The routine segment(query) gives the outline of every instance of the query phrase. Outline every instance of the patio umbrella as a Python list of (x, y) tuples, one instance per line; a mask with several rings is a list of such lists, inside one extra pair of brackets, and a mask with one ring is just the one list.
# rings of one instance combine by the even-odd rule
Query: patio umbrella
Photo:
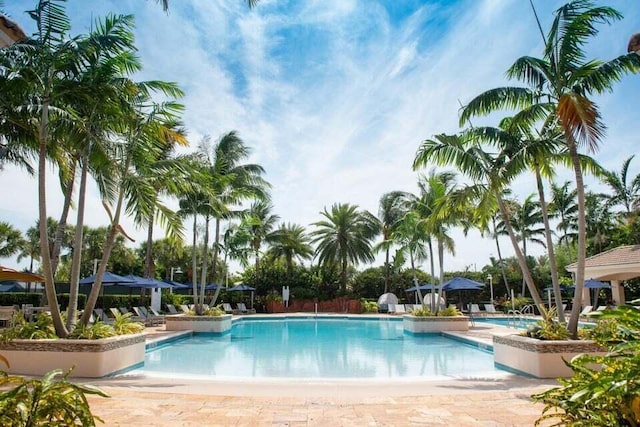
[(481, 290), (485, 284), (461, 277), (455, 277), (443, 284), (442, 288), (444, 291), (465, 290)]
[[(611, 289), (611, 285), (594, 279), (589, 279), (584, 282), (584, 287), (590, 289)], [(594, 293), (593, 304), (594, 308), (598, 306), (598, 297), (599, 292), (596, 290)]]
[(251, 301), (250, 308), (253, 309), (254, 298), (254, 294), (255, 288), (252, 287), (241, 283), (231, 288), (227, 289), (227, 291), (251, 291)]
[[(454, 291), (473, 290), (481, 290), (485, 284), (461, 277), (455, 277), (448, 281), (442, 286), (442, 290), (446, 292)], [(460, 303), (462, 306), (462, 294), (460, 294)]]
[(26, 282), (43, 282), (45, 281), (43, 277), (39, 275), (33, 273), (27, 272), (21, 272), (14, 269), (9, 268), (0, 266), (0, 281), (11, 280), (21, 281)]
[[(134, 282), (134, 280), (106, 271), (103, 276), (102, 280), (102, 284), (106, 286), (122, 284), (123, 285), (130, 284)], [(78, 284), (93, 284), (95, 281), (95, 274), (90, 276), (89, 276), (80, 280)]]
[(174, 287), (170, 284), (154, 278), (147, 278), (134, 275), (130, 274), (130, 275), (125, 276), (125, 278), (133, 280), (133, 283), (122, 283), (126, 286), (139, 287), (147, 289), (159, 288), (163, 288), (165, 289)]

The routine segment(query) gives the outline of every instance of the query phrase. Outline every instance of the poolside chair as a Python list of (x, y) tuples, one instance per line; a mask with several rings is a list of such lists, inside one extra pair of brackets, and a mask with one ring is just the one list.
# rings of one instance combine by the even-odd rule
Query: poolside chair
[(166, 304), (166, 307), (169, 314), (174, 315), (180, 314), (176, 309), (174, 305), (172, 304)]
[(179, 305), (179, 306), (183, 313), (188, 314), (190, 310), (188, 306), (185, 304), (184, 304)]
[(607, 309), (608, 308), (605, 304), (604, 306), (598, 306), (596, 310), (597, 311), (603, 311)]
[(395, 307), (395, 313), (398, 314), (406, 314), (407, 312), (404, 304), (396, 304)]
[(411, 312), (418, 310), (422, 310), (423, 308), (423, 304), (414, 304), (412, 308)]
[(222, 303), (222, 307), (226, 314), (238, 314), (235, 312), (237, 311), (233, 309), (230, 303)]
[(3, 327), (7, 327), (12, 326), (13, 318), (15, 311), (15, 307), (13, 306), (0, 306), (0, 323)]
[(119, 307), (118, 309), (122, 315), (130, 313), (130, 311), (125, 307)]
[(484, 304), (485, 312), (488, 314), (497, 314), (494, 304)]
[(480, 314), (481, 312), (478, 304), (470, 304), (469, 309), (469, 313), (472, 314)]
[(584, 316), (585, 315), (593, 310), (593, 307), (589, 305), (587, 307), (586, 305), (580, 313), (580, 316)]
[(164, 324), (165, 322), (165, 316), (161, 315), (156, 311), (152, 308), (146, 308), (141, 306), (139, 308), (142, 314), (149, 320), (153, 323), (158, 324)]
[(253, 309), (247, 309), (245, 303), (237, 303), (237, 307), (240, 313), (245, 314), (255, 314), (257, 310)]
[(394, 304), (388, 304), (388, 308), (387, 313), (392, 314), (394, 314), (396, 311), (396, 305)]
[(149, 316), (145, 308), (143, 307), (132, 307), (133, 311), (136, 313), (137, 317), (141, 319), (145, 326), (154, 326), (159, 323), (159, 320)]
[(104, 311), (102, 308), (94, 308), (93, 312), (97, 320), (101, 321), (108, 324), (113, 323), (113, 320), (110, 318), (108, 316)]

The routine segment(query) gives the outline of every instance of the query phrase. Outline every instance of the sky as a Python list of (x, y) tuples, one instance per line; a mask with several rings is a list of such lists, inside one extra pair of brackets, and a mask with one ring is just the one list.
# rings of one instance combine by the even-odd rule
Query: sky
[[(336, 203), (352, 203), (377, 215), (380, 197), (386, 192), (399, 190), (417, 193), (418, 174), (431, 170), (412, 171), (411, 166), (420, 142), (440, 133), (457, 133), (459, 108), (485, 90), (509, 84), (504, 73), (520, 55), (541, 56), (542, 40), (528, 0), (263, 0), (251, 11), (243, 0), (172, 0), (168, 14), (155, 1), (135, 0), (67, 0), (66, 5), (74, 33), (88, 32), (94, 19), (111, 14), (134, 14), (136, 42), (145, 69), (134, 77), (139, 80), (157, 79), (177, 82), (185, 92), (183, 120), (193, 149), (206, 134), (215, 139), (234, 129), (252, 150), (250, 161), (266, 168), (266, 178), (272, 185), (272, 204), (282, 221), (308, 226), (321, 219), (320, 212)], [(619, 170), (624, 159), (638, 151), (637, 112), (640, 106), (640, 76), (627, 76), (611, 92), (596, 98), (608, 130), (595, 157), (606, 169)], [(25, 232), (37, 219), (37, 181), (22, 171), (7, 166), (0, 173), (0, 188), (12, 201), (0, 204), (0, 218)], [(611, 59), (625, 52), (630, 35), (640, 30), (640, 9), (634, 1), (610, 0), (603, 4), (619, 9), (625, 19), (600, 28), (600, 33), (586, 48), (589, 58)], [(456, 242), (455, 255), (445, 255), (445, 270), (480, 270), (496, 253), (495, 244), (472, 230), (466, 237), (460, 230), (451, 230)], [(25, 11), (34, 8), (35, 0), (7, 0), (4, 10), (30, 34), (35, 30)], [(108, 223), (94, 184), (87, 202), (86, 224), (95, 227)], [(52, 168), (48, 177), (48, 214), (58, 219), (63, 201)], [(534, 0), (543, 29), (548, 30), (553, 13), (563, 2), (547, 0)], [(535, 191), (531, 176), (522, 176), (511, 186), (520, 200)], [(125, 217), (121, 225), (140, 242), (145, 240), (145, 232)], [(501, 115), (474, 120), (474, 125), (496, 125)], [(24, 268), (29, 260), (2, 259), (1, 264)], [(507, 239), (501, 242), (505, 256), (514, 254)], [(559, 170), (558, 182), (572, 178), (571, 172)], [(630, 164), (633, 175), (640, 172), (640, 158)], [(588, 188), (606, 190), (587, 177)], [(543, 248), (530, 245), (530, 254), (543, 254)]]

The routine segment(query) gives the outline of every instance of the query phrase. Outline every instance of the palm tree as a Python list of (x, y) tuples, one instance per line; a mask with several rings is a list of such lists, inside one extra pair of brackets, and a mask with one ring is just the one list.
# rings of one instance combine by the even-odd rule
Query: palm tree
[(390, 278), (390, 266), (389, 262), (390, 250), (393, 243), (392, 235), (395, 228), (406, 213), (407, 209), (407, 201), (410, 194), (400, 191), (393, 191), (382, 195), (379, 204), (378, 218), (380, 225), (383, 241), (374, 248), (377, 250), (381, 249), (385, 250), (385, 268), (384, 293), (388, 293)]
[(270, 248), (267, 254), (275, 259), (284, 258), (287, 266), (287, 278), (290, 279), (292, 274), (294, 257), (303, 260), (311, 259), (313, 255), (313, 249), (310, 244), (310, 238), (303, 227), (297, 224), (283, 223), (280, 227), (271, 234), (270, 241)]
[[(163, 8), (164, 11), (167, 12), (169, 8), (169, 0), (156, 0), (156, 3), (161, 4)], [(255, 7), (260, 0), (246, 0), (247, 5), (251, 8)]]
[[(403, 258), (404, 254), (408, 254), (413, 277), (413, 283), (417, 290), (419, 302), (423, 304), (423, 298), (419, 283), (417, 278), (415, 262), (427, 259), (428, 255), (426, 245), (430, 243), (430, 239), (425, 222), (420, 212), (414, 208), (405, 213), (392, 232), (392, 236), (393, 240), (400, 248), (395, 254)], [(433, 297), (431, 309), (434, 313), (437, 308), (433, 304)], [(433, 275), (432, 278), (432, 297), (434, 296), (433, 283)]]
[(347, 273), (349, 263), (356, 264), (360, 262), (370, 262), (374, 261), (371, 242), (380, 229), (376, 217), (367, 211), (360, 211), (357, 206), (348, 204), (333, 204), (330, 211), (325, 208), (321, 214), (325, 219), (312, 224), (318, 228), (312, 232), (313, 242), (316, 246), (316, 255), (321, 266), (325, 267), (340, 266), (340, 276), (341, 292), (346, 293)]
[[(544, 236), (544, 228), (539, 226), (542, 222), (542, 215), (539, 203), (533, 199), (534, 195), (530, 194), (521, 204), (514, 200), (509, 203), (511, 206), (511, 224), (513, 228), (518, 234), (518, 239), (522, 244), (522, 251), (526, 260), (527, 256), (527, 242), (530, 241), (545, 246), (545, 243), (538, 236)], [(523, 279), (523, 286), (522, 293), (524, 296), (525, 288), (525, 283)]]
[(10, 257), (18, 253), (25, 245), (25, 241), (20, 230), (14, 228), (8, 222), (0, 221), (0, 258), (6, 257)]
[(615, 9), (607, 7), (594, 7), (591, 1), (575, 0), (557, 9), (550, 29), (544, 38), (544, 52), (542, 58), (526, 56), (516, 60), (507, 73), (508, 77), (524, 81), (530, 87), (506, 87), (489, 90), (473, 99), (463, 110), (460, 120), (463, 125), (472, 116), (485, 115), (500, 109), (521, 109), (535, 105), (547, 114), (556, 118), (561, 127), (574, 170), (578, 195), (578, 254), (576, 276), (576, 285), (571, 316), (568, 327), (573, 336), (577, 336), (578, 317), (581, 310), (581, 296), (584, 283), (584, 270), (586, 254), (585, 202), (583, 177), (578, 147), (585, 146), (594, 153), (603, 136), (605, 127), (601, 120), (597, 105), (590, 99), (590, 95), (610, 91), (614, 83), (628, 73), (640, 71), (640, 56), (633, 53), (623, 55), (606, 62), (595, 60), (587, 61), (583, 46), (598, 33), (597, 24), (610, 23), (623, 17)]
[[(518, 244), (516, 235), (511, 224), (508, 209), (502, 196), (507, 183), (524, 170), (525, 164), (521, 156), (512, 158), (508, 147), (498, 147), (500, 152), (493, 154), (489, 153), (479, 142), (482, 138), (472, 130), (459, 135), (436, 135), (434, 139), (426, 140), (420, 146), (413, 165), (414, 170), (431, 162), (438, 164), (454, 166), (474, 182), (455, 193), (452, 205), (457, 206), (463, 206), (473, 204), (477, 207), (475, 211), (476, 220), (482, 223), (488, 222), (492, 216), (493, 208), (497, 203), (519, 264), (529, 290), (537, 306), (542, 308), (544, 304), (541, 299), (525, 258)], [(488, 139), (487, 143), (495, 145), (496, 141)]]
[(273, 229), (279, 220), (279, 216), (271, 213), (273, 206), (267, 202), (259, 200), (253, 203), (243, 219), (243, 224), (250, 236), (250, 244), (255, 260), (255, 267), (256, 277), (259, 278), (260, 256), (260, 250), (263, 242), (271, 240)]
[(635, 155), (632, 155), (623, 162), (620, 172), (612, 171), (604, 171), (602, 179), (610, 188), (612, 192), (608, 197), (608, 205), (613, 206), (621, 205), (624, 210), (624, 215), (628, 217), (636, 210), (640, 208), (640, 174), (638, 174), (629, 182), (629, 166)]
[(561, 186), (554, 183), (551, 184), (552, 200), (551, 199), (550, 209), (553, 214), (561, 220), (557, 225), (557, 229), (563, 232), (559, 239), (560, 243), (564, 242), (566, 246), (569, 257), (571, 263), (571, 242), (573, 242), (576, 235), (575, 232), (577, 229), (577, 213), (578, 209), (577, 200), (577, 189), (569, 189), (570, 181), (565, 181)]

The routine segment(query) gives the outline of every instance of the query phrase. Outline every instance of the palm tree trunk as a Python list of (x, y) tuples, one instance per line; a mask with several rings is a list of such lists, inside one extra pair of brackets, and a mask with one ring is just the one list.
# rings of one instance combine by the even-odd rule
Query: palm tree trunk
[(561, 292), (560, 288), (555, 256), (555, 252), (552, 239), (548, 213), (543, 184), (539, 166), (536, 163), (535, 168), (536, 179), (539, 198), (543, 220), (545, 231), (545, 235), (549, 259), (549, 263), (551, 272), (552, 285), (554, 292), (554, 296), (557, 310), (558, 322), (565, 323)]
[(55, 278), (60, 257), (60, 253), (65, 230), (67, 223), (67, 219), (71, 204), (73, 192), (73, 188), (75, 180), (76, 163), (74, 160), (69, 180), (66, 184), (66, 189), (64, 196), (63, 206), (56, 230), (51, 254), (52, 264), (52, 271)]
[[(526, 240), (526, 236), (524, 231), (523, 229), (522, 238), (523, 246), (523, 250), (522, 250), (525, 262), (527, 262), (527, 255)], [(526, 295), (526, 281), (523, 274), (522, 287), (522, 291), (521, 293), (523, 297)]]
[(435, 272), (434, 257), (431, 237), (429, 237), (428, 242), (430, 262), (431, 288), (431, 294), (430, 309), (433, 313), (437, 313), (439, 309), (439, 299), (442, 295), (442, 282), (439, 283), (440, 287), (440, 291), (438, 301), (435, 300)]
[(412, 276), (414, 285), (418, 294), (419, 299), (420, 303), (424, 303), (423, 298), (419, 285), (419, 282), (417, 278), (416, 270), (415, 265), (413, 254), (413, 251), (410, 249), (409, 251), (411, 268), (412, 270)]
[(440, 275), (439, 279), (441, 287), (444, 282), (444, 247), (442, 239), (438, 238), (437, 241), (438, 250)]
[(197, 302), (198, 293), (198, 289), (197, 282), (198, 284), (197, 275), (197, 214), (194, 210), (193, 215), (193, 228), (192, 235), (193, 233), (192, 248), (192, 289), (194, 307)]
[[(120, 227), (119, 223), (124, 199), (124, 187), (121, 186), (118, 196), (115, 212), (114, 212), (109, 232), (106, 239), (101, 260), (89, 296), (80, 322), (83, 326), (88, 324), (93, 310), (95, 308), (102, 286), (102, 279), (106, 270), (109, 258), (112, 250), (115, 244), (117, 234)], [(131, 155), (126, 159), (123, 171), (128, 170), (131, 162)]]
[(203, 306), (205, 299), (205, 295), (207, 282), (208, 264), (208, 250), (209, 230), (210, 216), (207, 214), (205, 217), (205, 230), (203, 248), (203, 260), (201, 276), (201, 284), (200, 295), (195, 304), (195, 309), (197, 314), (203, 314)]
[(73, 247), (73, 251), (69, 283), (69, 304), (67, 312), (67, 320), (66, 325), (68, 330), (72, 331), (76, 323), (80, 273), (82, 258), (83, 232), (85, 207), (89, 156), (88, 157), (88, 146), (84, 151), (82, 157), (82, 164), (80, 182), (80, 186), (78, 192), (78, 199), (77, 214), (74, 238)]
[(39, 213), (39, 224), (40, 242), (41, 262), (42, 272), (45, 279), (45, 291), (48, 303), (50, 307), (51, 313), (56, 335), (63, 338), (69, 334), (63, 322), (58, 306), (57, 296), (55, 288), (48, 238), (47, 227), (46, 184), (46, 163), (48, 132), (48, 123), (49, 101), (50, 92), (47, 88), (44, 95), (43, 100), (41, 120), (39, 132), (39, 158), (38, 181)]
[(572, 263), (573, 262), (572, 258), (571, 249), (571, 245), (569, 244), (569, 240), (567, 236), (567, 225), (565, 221), (564, 214), (563, 212), (560, 213), (561, 219), (561, 221), (564, 226), (563, 229), (564, 234), (563, 236), (567, 250), (568, 263)]
[(510, 298), (511, 291), (509, 286), (503, 259), (501, 253), (501, 248), (499, 242), (499, 237), (497, 231), (495, 216), (494, 214), (493, 221), (494, 237), (495, 239), (497, 250), (501, 271), (507, 292), (507, 294)]
[[(215, 239), (212, 268), (213, 272), (212, 279), (215, 284), (216, 281), (217, 264), (219, 243), (220, 227), (220, 218), (216, 217)], [(223, 283), (218, 283), (213, 296), (210, 303), (210, 306), (214, 306), (216, 302), (220, 292)], [(226, 258), (226, 251), (225, 256)]]
[(510, 222), (507, 209), (500, 194), (496, 190), (496, 196), (501, 213), (510, 239), (524, 278), (534, 301), (540, 311), (544, 306), (534, 282), (523, 254), (520, 248)]
[(341, 260), (342, 265), (341, 276), (341, 290), (343, 294), (346, 293), (347, 272), (347, 260), (346, 256), (342, 256), (342, 262)]
[(581, 169), (580, 160), (575, 142), (572, 135), (568, 132), (565, 132), (565, 137), (567, 141), (574, 168), (578, 201), (578, 242), (575, 290), (572, 306), (571, 316), (568, 324), (568, 328), (573, 338), (577, 338), (577, 331), (579, 316), (581, 309), (582, 294), (584, 283), (586, 252), (586, 229), (585, 206), (585, 199), (583, 178)]
[(155, 215), (155, 210), (153, 207), (148, 219), (148, 226), (146, 244), (144, 277), (155, 277), (155, 268), (153, 259), (152, 254), (154, 223)]
[(385, 267), (384, 288), (384, 294), (388, 293), (389, 286), (390, 270), (389, 265), (390, 247), (386, 247), (385, 262)]

